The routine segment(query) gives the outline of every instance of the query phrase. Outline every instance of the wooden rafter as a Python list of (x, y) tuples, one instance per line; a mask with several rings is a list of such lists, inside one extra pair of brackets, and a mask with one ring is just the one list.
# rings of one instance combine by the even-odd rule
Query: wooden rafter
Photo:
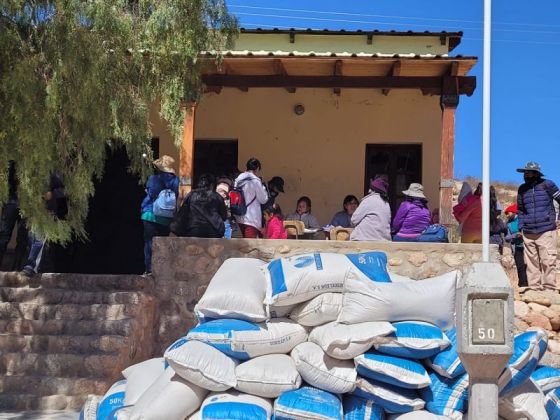
[[(401, 61), (399, 60), (394, 62), (387, 76), (400, 76), (401, 66)], [(389, 94), (390, 90), (391, 89), (383, 89), (382, 91), (383, 95), (387, 96)]]
[[(288, 76), (288, 73), (281, 59), (274, 59), (273, 61), (273, 65), (274, 71), (276, 75), (284, 76)], [(293, 87), (286, 87), (286, 90), (290, 93), (295, 93), (296, 89)]]
[(456, 87), (456, 94), (472, 95), (476, 86), (476, 77), (472, 76), (443, 77), (437, 76), (351, 76), (298, 76), (266, 75), (225, 75), (213, 74), (201, 76), (203, 81), (207, 86), (235, 87), (244, 86), (251, 88), (272, 88), (276, 87), (285, 88), (289, 87), (300, 88), (358, 88), (381, 89), (429, 89), (434, 92), (441, 93), (443, 85)]

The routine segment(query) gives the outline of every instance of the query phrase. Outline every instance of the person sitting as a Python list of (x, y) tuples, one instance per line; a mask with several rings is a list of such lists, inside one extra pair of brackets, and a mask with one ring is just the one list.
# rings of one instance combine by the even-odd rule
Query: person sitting
[(370, 191), (368, 195), (364, 197), (356, 210), (351, 217), (351, 221), (354, 228), (350, 236), (350, 240), (366, 241), (367, 240), (373, 241), (377, 240), (382, 241), (391, 241), (391, 211), (387, 196), (388, 187), (388, 183), (383, 177), (378, 177), (370, 181)]
[(319, 229), (321, 226), (315, 216), (311, 214), (311, 202), (310, 198), (306, 196), (303, 196), (298, 199), (295, 213), (292, 213), (286, 216), (286, 220), (296, 220), (303, 221), (306, 229)]
[(196, 189), (190, 192), (186, 197), (171, 227), (171, 231), (178, 236), (196, 237), (205, 238), (223, 238), (225, 231), (225, 227), (224, 222), (227, 217), (227, 209), (223, 198), (214, 189), (215, 178), (212, 175), (206, 174), (200, 177)]
[(468, 195), (458, 204), (453, 207), (453, 214), (458, 222), (461, 223), (461, 243), (482, 243), (482, 206), (481, 202), (482, 184), (479, 183), (474, 193)]
[(393, 241), (413, 241), (417, 239), (430, 223), (430, 211), (427, 205), (427, 200), (424, 194), (424, 190), (422, 185), (418, 183), (411, 183), (408, 189), (402, 192), (405, 196), (405, 201), (402, 202), (393, 221), (392, 227)]
[(269, 206), (263, 210), (263, 217), (265, 221), (265, 227), (263, 230), (263, 235), (265, 239), (287, 239), (287, 233), (283, 225), (280, 207), (276, 204)]
[(353, 195), (347, 195), (343, 201), (343, 210), (336, 213), (333, 217), (330, 224), (335, 227), (352, 228), (351, 217), (356, 210), (359, 204), (358, 199)]

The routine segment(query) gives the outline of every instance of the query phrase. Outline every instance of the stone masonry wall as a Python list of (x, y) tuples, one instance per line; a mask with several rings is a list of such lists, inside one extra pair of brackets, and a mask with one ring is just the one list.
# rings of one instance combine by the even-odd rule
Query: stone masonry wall
[[(211, 239), (167, 237), (154, 238), (153, 249), (153, 271), (156, 281), (155, 292), (159, 301), (159, 318), (156, 324), (157, 345), (155, 349), (156, 355), (161, 353), (171, 342), (183, 335), (197, 323), (193, 311), (197, 302), (203, 294), (210, 280), (225, 259), (236, 257), (252, 257), (268, 261), (279, 257), (319, 251), (324, 252), (348, 253), (378, 250), (383, 251), (387, 254), (390, 271), (417, 279), (422, 279), (442, 274), (455, 269), (462, 269), (473, 262), (481, 260), (481, 246), (469, 244), (434, 244), (366, 242), (291, 240)], [(492, 247), (493, 258), (497, 258), (497, 248)]]

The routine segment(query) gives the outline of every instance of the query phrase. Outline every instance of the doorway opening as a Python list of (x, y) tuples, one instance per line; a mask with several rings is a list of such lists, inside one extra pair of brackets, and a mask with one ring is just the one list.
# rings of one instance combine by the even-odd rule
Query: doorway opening
[(193, 186), (196, 186), (201, 175), (206, 174), (211, 174), (217, 177), (226, 175), (231, 176), (238, 171), (238, 141), (231, 139), (196, 139), (194, 146)]

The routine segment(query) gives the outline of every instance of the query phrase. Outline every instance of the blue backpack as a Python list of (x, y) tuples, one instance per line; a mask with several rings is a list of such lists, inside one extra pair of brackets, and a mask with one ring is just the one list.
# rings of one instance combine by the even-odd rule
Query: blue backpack
[(153, 214), (160, 217), (173, 218), (175, 213), (176, 207), (177, 198), (175, 192), (170, 189), (163, 189), (158, 195), (156, 199), (153, 204)]
[(446, 227), (442, 225), (438, 224), (429, 225), (424, 231), (417, 239), (418, 242), (449, 243), (448, 236), (448, 231)]

